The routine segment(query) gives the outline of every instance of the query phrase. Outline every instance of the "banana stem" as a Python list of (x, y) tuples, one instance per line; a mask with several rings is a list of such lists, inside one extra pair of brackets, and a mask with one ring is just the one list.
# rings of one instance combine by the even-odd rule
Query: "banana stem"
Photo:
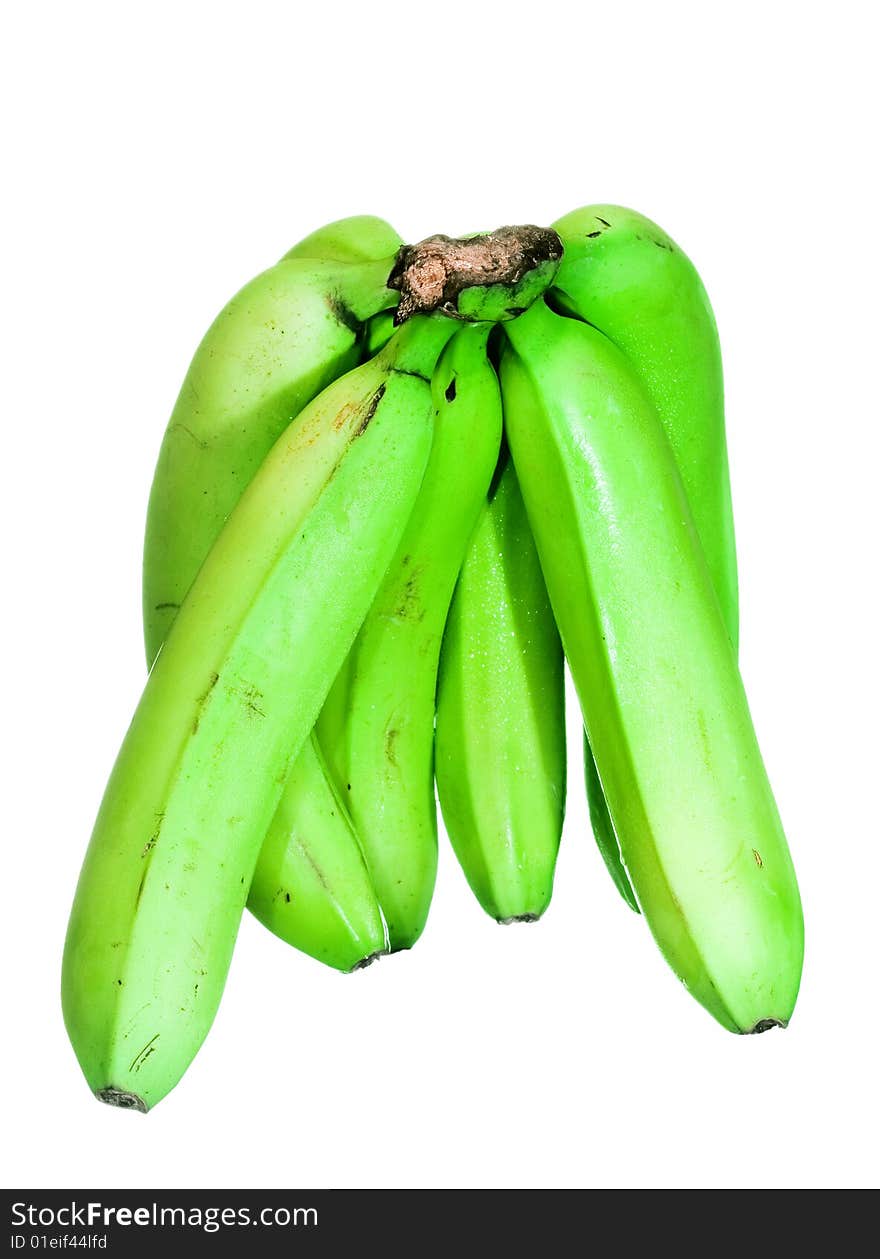
[[(496, 231), (468, 238), (453, 238), (443, 235), (432, 236), (415, 245), (404, 245), (398, 252), (395, 265), (388, 279), (388, 286), (401, 294), (394, 323), (401, 325), (415, 314), (439, 311), (473, 319), (484, 318), (480, 310), (465, 311), (458, 299), (469, 289), (509, 289), (513, 300), (522, 288), (528, 291), (527, 305), (537, 294), (528, 279), (537, 279), (537, 288), (543, 291), (554, 277), (563, 253), (562, 241), (554, 230), (530, 225), (500, 227)], [(517, 309), (509, 312), (508, 317), (521, 312)]]

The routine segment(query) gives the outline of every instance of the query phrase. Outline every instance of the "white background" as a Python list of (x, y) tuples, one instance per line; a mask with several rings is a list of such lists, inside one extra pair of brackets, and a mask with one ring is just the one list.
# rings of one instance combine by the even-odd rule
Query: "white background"
[[(4, 891), (3, 1184), (10, 1186), (863, 1186), (876, 1183), (878, 1001), (877, 618), (877, 204), (867, 187), (876, 162), (875, 72), (864, 4), (534, 4), (266, 4), (20, 5), (2, 54), (8, 221), (3, 233), (3, 528)], [(90, 1096), (65, 1037), (58, 995), (62, 941), (75, 879), (106, 777), (143, 683), (138, 580), (143, 516), (157, 445), (193, 347), (231, 292), (315, 226), (350, 212), (387, 216), (407, 239), (522, 221), (545, 223), (585, 201), (634, 205), (660, 222), (696, 260), (715, 305), (725, 354), (730, 448), (741, 566), (742, 664), (757, 727), (800, 873), (808, 932), (802, 999), (788, 1032), (741, 1039), (724, 1032), (686, 995), (608, 881), (587, 830), (574, 711), (569, 813), (553, 905), (537, 927), (499, 928), (480, 913), (445, 846), (433, 914), (420, 946), (349, 978), (324, 970), (245, 920), (222, 1008), (206, 1045), (179, 1088), (147, 1117), (101, 1108)]]

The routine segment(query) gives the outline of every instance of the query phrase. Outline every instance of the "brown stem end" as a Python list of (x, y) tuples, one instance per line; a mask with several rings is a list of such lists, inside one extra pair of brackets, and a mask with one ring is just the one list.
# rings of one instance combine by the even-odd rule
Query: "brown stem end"
[(500, 286), (514, 290), (526, 276), (542, 267), (554, 272), (563, 254), (562, 242), (554, 230), (530, 225), (502, 227), (484, 235), (457, 239), (442, 235), (432, 236), (414, 245), (405, 245), (400, 248), (387, 285), (401, 294), (394, 324), (401, 324), (414, 315), (440, 311), (454, 317), (461, 317), (457, 299), (467, 289)]

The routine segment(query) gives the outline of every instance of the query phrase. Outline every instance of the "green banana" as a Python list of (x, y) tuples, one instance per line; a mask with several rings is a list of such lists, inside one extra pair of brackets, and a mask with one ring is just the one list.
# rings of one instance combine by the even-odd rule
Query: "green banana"
[(502, 922), (536, 920), (550, 901), (565, 804), (565, 731), (562, 651), (514, 469), (505, 448), (458, 579), (443, 638), (438, 687), (436, 731), (436, 777), (443, 818), (454, 850), (475, 896), (488, 914)]
[(725, 427), (721, 353), (715, 321), (706, 291), (692, 262), (656, 224), (636, 212), (615, 206), (599, 205), (576, 210), (554, 224), (564, 241), (565, 254), (553, 284), (568, 310), (600, 330), (624, 353), (654, 404), (674, 454), (731, 642), (738, 644), (737, 568)]
[[(593, 205), (574, 210), (554, 224), (565, 244), (565, 255), (556, 278), (556, 299), (566, 310), (598, 328), (623, 351), (653, 401), (673, 450), (732, 644), (738, 643), (737, 567), (725, 430), (721, 354), (713, 313), (698, 273), (686, 255), (654, 222), (635, 212), (616, 205)], [(631, 907), (638, 908), (624, 868), (590, 748), (585, 737), (585, 775), (593, 831), (612, 878)]]
[(348, 810), (329, 773), (314, 731), (295, 761), (262, 846), (246, 905), (275, 935), (326, 964), (347, 972), (361, 968), (389, 948), (385, 925)]
[(311, 258), (342, 262), (355, 262), (379, 260), (393, 257), (404, 243), (393, 228), (383, 219), (370, 215), (359, 215), (338, 220), (323, 226), (302, 239), (284, 255), (284, 259), (299, 258)]
[(385, 919), (392, 951), (410, 947), (422, 932), (429, 910), (436, 873), (437, 839), (433, 783), (433, 730), (437, 665), (444, 624), (458, 573), (495, 466), (501, 434), (500, 397), (496, 375), (485, 354), (490, 325), (463, 326), (441, 356), (431, 384), (436, 415), (434, 441), (426, 474), (412, 517), (391, 566), (324, 707), (318, 725), (319, 740), (347, 800)]
[[(255, 871), (247, 904), (256, 917), (293, 947), (343, 971), (359, 968), (388, 947), (385, 927), (347, 810), (330, 777), (315, 737), (307, 739), (290, 774)], [(400, 243), (386, 223), (365, 216), (327, 225), (296, 245), (285, 257), (322, 258), (345, 262), (375, 261), (393, 255)], [(221, 405), (201, 417), (203, 440), (215, 450), (211, 474), (223, 489), (223, 501), (230, 510), (248, 485), (241, 461), (241, 443), (224, 440), (225, 408)], [(170, 585), (189, 588), (198, 569), (186, 570), (186, 554), (177, 547), (154, 547), (144, 574), (144, 605), (153, 608)], [(190, 517), (176, 515), (185, 505), (186, 495), (155, 492), (151, 506), (153, 535), (173, 540), (191, 529)], [(248, 439), (255, 449), (272, 447), (279, 415), (269, 406), (250, 414)], [(215, 354), (201, 369), (202, 380), (210, 376), (215, 396), (221, 401), (229, 367)], [(207, 534), (208, 519), (204, 522), (203, 544), (214, 541)], [(176, 609), (167, 608), (168, 625), (172, 624)], [(231, 352), (236, 347), (230, 333), (226, 348)], [(210, 429), (211, 419), (220, 419), (216, 433)], [(222, 522), (214, 516), (213, 524), (218, 533)], [(316, 354), (321, 350), (320, 338), (315, 339)]]
[(398, 300), (386, 286), (395, 257), (354, 264), (303, 258), (285, 260), (258, 276), (231, 300), (214, 322), (193, 357), (162, 442), (149, 500), (144, 550), (144, 625), (148, 663), (152, 663), (191, 584), (227, 517), (280, 434), (308, 402), (326, 386), (359, 362), (364, 321)]
[(506, 430), (552, 603), (622, 853), (643, 912), (666, 958), (696, 998), (728, 1029), (746, 1033), (788, 1023), (796, 999), (803, 957), (803, 924), (795, 874), (750, 717), (733, 650), (675, 459), (653, 404), (622, 352), (591, 325), (557, 315), (538, 302), (508, 328), (501, 368)]
[[(387, 222), (374, 216), (361, 215), (339, 220), (318, 229), (302, 240), (287, 252), (285, 259), (302, 257), (344, 262), (378, 261), (393, 257), (403, 245), (403, 241)], [(394, 308), (378, 312), (367, 321), (362, 336), (362, 356), (364, 360), (371, 358), (383, 348), (393, 332)]]
[(61, 993), (68, 1032), (88, 1082), (102, 1100), (140, 1110), (153, 1105), (177, 1083), (212, 1025), (256, 861), (293, 761), (305, 741), (397, 546), (421, 484), (432, 441), (433, 405), (427, 377), (456, 324), (436, 315), (410, 321), (380, 356), (329, 385), (274, 446), (220, 533), (185, 600), (153, 667), (108, 784), (77, 888), (65, 946)]
[[(346, 972), (362, 968), (388, 948), (386, 929), (346, 804), (340, 796), (313, 731), (296, 760), (262, 848), (250, 890), (247, 907), (267, 927), (286, 942), (329, 965)], [(363, 215), (335, 221), (312, 232), (284, 255), (285, 259), (301, 257), (346, 262), (378, 261), (393, 256), (404, 243), (391, 226), (379, 217)], [(371, 359), (388, 341), (393, 331), (393, 309), (375, 315), (366, 322), (362, 337), (362, 358)]]

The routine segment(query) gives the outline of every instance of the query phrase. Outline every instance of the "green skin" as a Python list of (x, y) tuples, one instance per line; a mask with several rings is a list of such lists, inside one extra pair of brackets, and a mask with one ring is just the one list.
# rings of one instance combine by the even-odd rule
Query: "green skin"
[[(553, 224), (565, 243), (565, 254), (556, 279), (557, 298), (566, 309), (599, 329), (623, 351), (654, 403), (674, 453), (732, 644), (738, 641), (737, 567), (725, 432), (721, 353), (714, 317), (700, 277), (686, 255), (654, 222), (633, 211), (614, 205), (592, 205), (575, 210)], [(611, 876), (631, 908), (638, 909), (625, 869), (594, 761), (585, 736), (585, 775), (593, 830)]]
[[(351, 263), (380, 261), (392, 257), (404, 242), (387, 222), (375, 216), (361, 215), (335, 221), (313, 232), (288, 251), (284, 258), (309, 258)], [(387, 343), (394, 331), (394, 309), (390, 308), (379, 312), (367, 321), (362, 335), (361, 352), (362, 360), (366, 361), (380, 351)]]
[(394, 311), (384, 311), (373, 317), (368, 323), (365, 330), (363, 355), (365, 359), (371, 358), (383, 348), (393, 334), (394, 330)]
[(161, 445), (148, 506), (143, 573), (145, 641), (149, 665), (153, 661), (194, 578), (225, 521), (278, 437), (311, 399), (359, 361), (364, 322), (379, 311), (396, 304), (397, 296), (385, 287), (394, 256), (382, 260), (352, 263), (304, 258), (285, 259), (246, 285), (219, 314), (194, 355)]
[(585, 786), (592, 830), (598, 847), (612, 881), (628, 906), (636, 913), (640, 913), (637, 899), (621, 856), (620, 846), (614, 828), (586, 731), (584, 731), (583, 740)]
[[(263, 924), (290, 945), (328, 965), (345, 972), (361, 969), (388, 948), (387, 932), (353, 824), (313, 732), (297, 758), (265, 840), (250, 889), (248, 908)], [(289, 250), (284, 258), (311, 258), (350, 263), (373, 262), (392, 257), (404, 242), (385, 220), (367, 215), (338, 220), (316, 230)], [(370, 359), (386, 345), (393, 331), (393, 310), (380, 312), (367, 321), (361, 339), (362, 359)]]
[(422, 932), (429, 911), (437, 867), (437, 828), (433, 786), (433, 729), (437, 668), (443, 630), (455, 583), (495, 467), (501, 435), (500, 397), (496, 375), (485, 354), (489, 325), (462, 326), (441, 357), (431, 385), (436, 415), (434, 445), (413, 515), (396, 554), (343, 669), (331, 691), (318, 723), (319, 739), (348, 802), (386, 922), (391, 951), (411, 947)]
[[(294, 764), (262, 848), (250, 890), (247, 907), (266, 927), (286, 942), (327, 965), (345, 972), (360, 969), (389, 948), (386, 928), (353, 824), (313, 731)], [(320, 227), (288, 251), (284, 258), (312, 258), (352, 263), (377, 261), (391, 257), (404, 242), (389, 224), (374, 216), (355, 216)], [(369, 360), (385, 346), (393, 333), (393, 309), (374, 315), (366, 324), (362, 338), (362, 357)]]
[(564, 241), (565, 251), (554, 285), (576, 315), (600, 330), (624, 353), (654, 403), (674, 454), (732, 644), (738, 646), (737, 569), (724, 419), (722, 363), (716, 324), (706, 292), (691, 261), (655, 223), (631, 210), (606, 205), (576, 210), (553, 225)]
[(100, 1099), (142, 1110), (156, 1103), (177, 1083), (209, 1030), (219, 1002), (257, 858), (294, 759), (308, 737), (327, 692), (349, 649), (409, 520), (430, 451), (434, 416), (428, 376), (455, 326), (450, 320), (426, 318), (410, 322), (379, 357), (330, 385), (276, 444), (232, 514), (196, 578), (150, 675), (109, 781), (79, 880), (65, 944), (62, 989), (65, 1024), (85, 1075)]
[[(304, 746), (268, 833), (265, 859), (258, 862), (248, 904), (257, 917), (293, 946), (343, 971), (354, 969), (388, 947), (385, 927), (350, 820), (329, 777), (316, 741), (310, 738)], [(223, 486), (224, 507), (229, 510), (248, 482), (241, 458), (242, 436), (226, 440), (228, 406), (199, 412), (200, 435), (213, 463), (208, 470), (204, 462), (208, 455), (199, 455), (198, 476), (192, 469), (193, 452), (190, 443), (171, 447), (162, 478), (158, 472), (152, 503), (153, 534), (167, 542), (153, 549), (153, 562), (145, 568), (145, 606), (153, 609), (169, 585), (188, 588), (195, 575), (195, 554), (184, 543), (190, 529), (192, 505), (186, 494), (188, 476), (204, 491), (204, 478), (210, 474), (215, 492)], [(379, 219), (363, 216), (326, 225), (291, 249), (285, 259), (309, 258), (345, 264), (382, 261), (383, 281), (401, 241), (388, 224)], [(234, 397), (235, 365), (243, 356), (232, 354), (238, 324), (227, 329), (226, 354), (213, 353), (203, 361), (200, 394)], [(478, 311), (489, 301), (505, 303), (512, 293), (518, 302), (550, 279), (527, 274), (518, 287), (464, 291), (459, 302)], [(278, 417), (271, 407), (257, 407), (247, 419), (247, 440), (255, 450), (272, 444)], [(371, 318), (360, 340), (367, 355), (378, 351), (392, 333), (393, 309)], [(250, 397), (259, 392), (249, 368), (238, 392)], [(200, 517), (202, 548), (214, 539), (208, 532), (212, 519), (203, 513)], [(170, 625), (177, 610), (164, 606), (159, 615)], [(301, 353), (284, 365), (287, 371), (303, 366)], [(182, 493), (168, 493), (168, 486), (178, 476)], [(222, 526), (218, 512), (212, 520), (215, 532)], [(397, 299), (385, 289), (387, 299)]]
[(469, 885), (483, 909), (499, 922), (532, 921), (540, 917), (550, 900), (564, 814), (566, 776), (563, 653), (514, 469), (505, 449), (462, 567), (444, 632), (438, 687), (436, 734), (436, 779), (445, 825)]
[(802, 968), (803, 924), (795, 874), (750, 717), (735, 656), (670, 444), (647, 394), (622, 353), (596, 329), (537, 304), (510, 327), (501, 365), (506, 430), (554, 610), (625, 863), (647, 922), (668, 961), (693, 994), (728, 1030), (746, 1032), (786, 1024), (794, 1007)]
[(323, 226), (300, 241), (285, 254), (284, 258), (311, 258), (343, 262), (356, 262), (380, 260), (393, 257), (404, 242), (390, 224), (378, 217), (369, 215), (359, 215), (338, 220)]
[(385, 928), (374, 890), (347, 807), (336, 789), (314, 732), (295, 761), (262, 846), (248, 897), (248, 908), (272, 933), (327, 965), (345, 971), (360, 969), (388, 948)]
[[(328, 771), (315, 738), (308, 738), (291, 772), (257, 864), (247, 904), (257, 918), (292, 946), (344, 972), (359, 968), (388, 947), (384, 923), (351, 821)], [(401, 243), (384, 221), (363, 216), (326, 225), (289, 251), (285, 258), (308, 257), (347, 263), (378, 261), (393, 254)], [(145, 573), (145, 605), (154, 606), (157, 591), (174, 584), (189, 589), (198, 569), (184, 570), (186, 551), (172, 547), (153, 551), (153, 561)], [(240, 496), (248, 486), (241, 469), (240, 444), (223, 441), (223, 431), (210, 435), (210, 415), (202, 415), (202, 436), (211, 450), (215, 480)], [(175, 515), (186, 506), (186, 495), (154, 492), (152, 506), (154, 532), (172, 540), (188, 533), (191, 517)], [(272, 444), (279, 419), (271, 407), (251, 413), (249, 439), (256, 447)], [(216, 356), (203, 365), (203, 376), (218, 370), (228, 384), (231, 369), (225, 359)], [(192, 458), (190, 447), (179, 448), (177, 457)], [(208, 519), (202, 519), (202, 538), (207, 540)], [(221, 471), (222, 455), (229, 457), (229, 466)], [(218, 533), (223, 523), (214, 516), (214, 525)], [(169, 627), (176, 610), (168, 609)], [(226, 414), (220, 407), (214, 416)]]
[(458, 297), (456, 308), (459, 316), (465, 319), (495, 322), (504, 322), (517, 317), (547, 290), (554, 280), (560, 263), (555, 260), (544, 262), (528, 271), (517, 283), (509, 286), (495, 285), (476, 285), (464, 290)]

